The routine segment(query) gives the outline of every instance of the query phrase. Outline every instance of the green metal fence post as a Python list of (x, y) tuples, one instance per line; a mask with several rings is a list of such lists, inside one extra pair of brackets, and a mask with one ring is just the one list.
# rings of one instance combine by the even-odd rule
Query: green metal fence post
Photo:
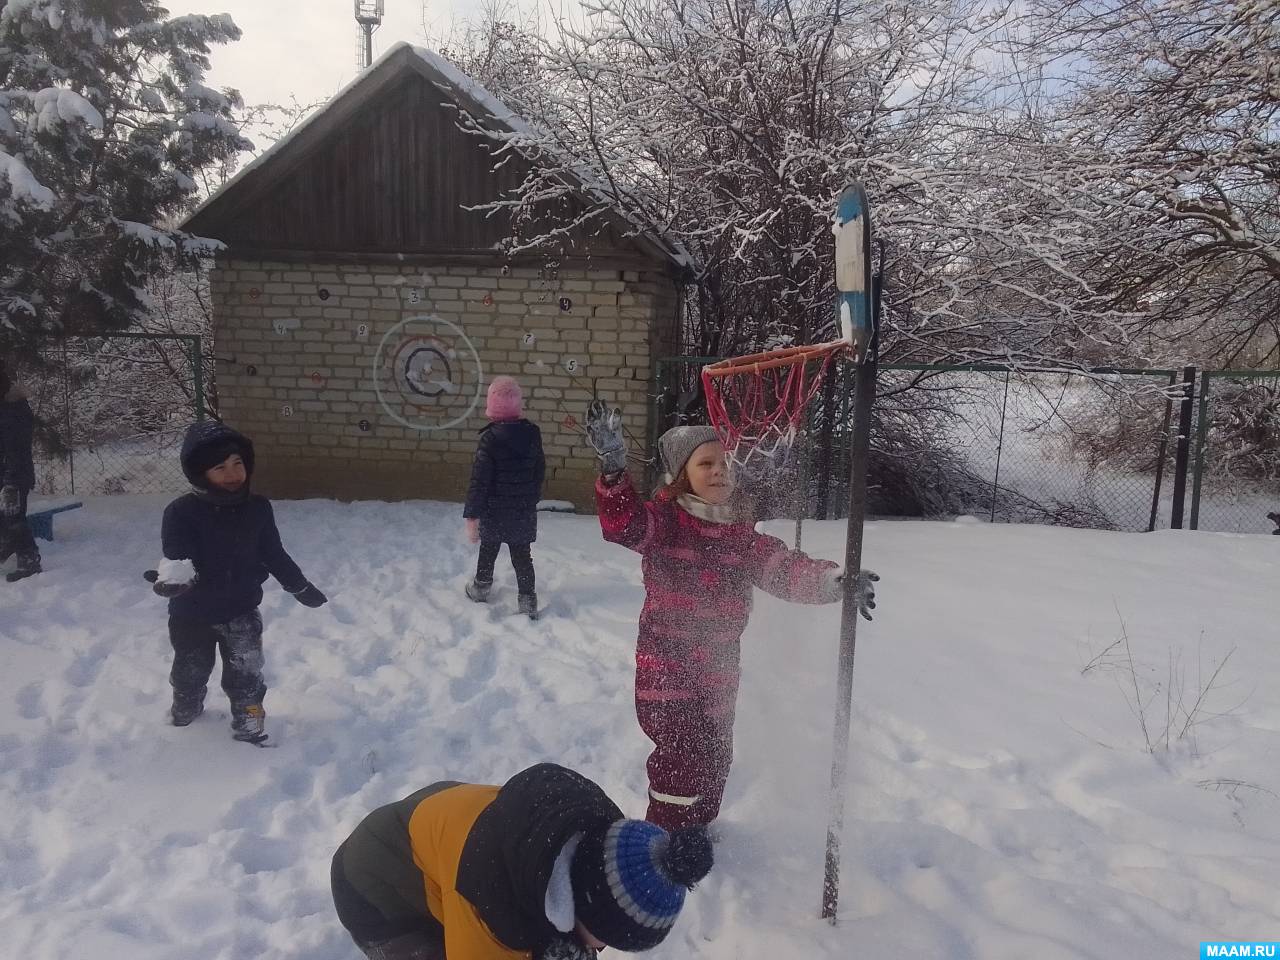
[(1004, 379), (1004, 387), (995, 470), (992, 485), (992, 501), (990, 513), (990, 522), (995, 523), (998, 494), (998, 485), (1003, 447), (1010, 377), (1010, 373), (1006, 371)]
[(1205, 371), (1201, 378), (1201, 393), (1198, 411), (1195, 451), (1195, 470), (1193, 484), (1190, 530), (1198, 530), (1198, 524), (1207, 437), (1210, 384), (1211, 372)]
[(202, 421), (204, 417), (205, 406), (203, 376), (202, 339), (200, 335), (194, 335), (191, 341), (191, 365), (194, 379), (193, 392), (195, 407), (195, 416), (197, 421)]
[(1188, 365), (1183, 371), (1182, 393), (1175, 463), (1175, 471), (1170, 529), (1181, 529), (1183, 525), (1186, 485), (1196, 368)]
[(1176, 372), (1170, 372), (1169, 379), (1165, 413), (1158, 446), (1156, 469), (1148, 527), (1148, 532), (1153, 532), (1156, 527), (1165, 461), (1167, 457), (1169, 436), (1169, 429), (1171, 424), (1173, 404), (1173, 389), (1176, 384)]

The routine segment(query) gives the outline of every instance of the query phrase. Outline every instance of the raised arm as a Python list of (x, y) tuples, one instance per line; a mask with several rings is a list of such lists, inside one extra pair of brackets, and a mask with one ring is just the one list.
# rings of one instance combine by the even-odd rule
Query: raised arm
[(653, 543), (662, 541), (666, 523), (666, 513), (653, 503), (641, 500), (627, 473), (623, 472), (612, 477), (600, 476), (596, 484), (596, 500), (600, 524), (605, 540), (616, 543), (643, 554)]

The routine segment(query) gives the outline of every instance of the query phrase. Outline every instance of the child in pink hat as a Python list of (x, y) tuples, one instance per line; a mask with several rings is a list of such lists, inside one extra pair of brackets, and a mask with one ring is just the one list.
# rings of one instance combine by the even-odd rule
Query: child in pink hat
[(469, 538), (480, 547), (475, 579), (465, 587), (467, 596), (476, 602), (487, 602), (493, 579), (494, 565), (502, 544), (506, 543), (517, 578), (519, 611), (536, 620), (537, 602), (531, 544), (536, 540), (537, 522), (536, 506), (541, 498), (546, 465), (539, 428), (524, 417), (520, 384), (511, 376), (497, 376), (488, 387), (486, 413), (491, 422), (481, 431), (464, 511)]

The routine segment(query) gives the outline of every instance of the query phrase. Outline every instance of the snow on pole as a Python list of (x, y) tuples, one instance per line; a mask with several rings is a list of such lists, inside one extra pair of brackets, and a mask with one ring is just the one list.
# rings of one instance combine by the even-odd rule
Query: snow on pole
[(873, 284), (871, 272), (871, 221), (865, 189), (857, 182), (844, 188), (838, 200), (834, 219), (837, 312), (844, 337), (856, 346), (858, 367), (856, 373), (845, 565), (829, 809), (821, 917), (835, 922), (838, 908), (840, 839), (843, 830), (844, 794), (849, 750), (853, 669), (857, 622), (856, 582), (861, 560), (866, 502), (866, 475), (870, 445), (871, 409), (876, 394), (875, 322), (878, 318), (878, 284)]

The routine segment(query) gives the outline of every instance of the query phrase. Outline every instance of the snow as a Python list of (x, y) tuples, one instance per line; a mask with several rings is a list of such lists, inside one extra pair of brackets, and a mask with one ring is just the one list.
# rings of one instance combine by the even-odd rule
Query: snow
[(164, 249), (172, 249), (176, 246), (173, 237), (169, 231), (157, 230), (149, 225), (133, 221), (115, 219), (115, 223), (124, 235), (130, 236), (147, 245), (152, 245)]
[(576, 511), (576, 507), (574, 503), (565, 500), (545, 499), (538, 502), (536, 509), (540, 511), (565, 512), (572, 513)]
[(32, 103), (38, 114), (34, 127), (40, 131), (58, 131), (63, 124), (79, 121), (99, 131), (104, 130), (104, 117), (86, 98), (71, 90), (51, 87), (38, 91), (32, 98)]
[(183, 584), (191, 582), (195, 576), (194, 564), (189, 560), (177, 560), (163, 559), (157, 564), (158, 582), (168, 584)]
[(0, 175), (8, 181), (11, 193), (15, 199), (24, 200), (44, 209), (52, 209), (57, 199), (53, 191), (38, 181), (20, 157), (13, 156), (0, 149)]
[[(981, 523), (875, 522), (866, 527), (865, 563), (882, 574), (875, 622), (859, 625), (839, 925), (819, 921), (838, 612), (760, 597), (745, 640), (735, 751), (715, 867), (654, 959), (1003, 960), (1195, 956), (1198, 940), (1220, 936), (1266, 939), (1280, 929), (1280, 652), (1279, 537), (1177, 532), (1131, 534)], [(350, 960), (358, 955), (332, 913), (327, 867), (334, 848), (369, 810), (442, 777), (498, 782), (537, 760), (558, 760), (598, 780), (631, 816), (643, 814), (647, 744), (631, 709), (632, 653), (642, 594), (637, 556), (601, 541), (595, 517), (544, 514), (535, 553), (545, 616), (535, 624), (516, 616), (513, 576), (501, 560), (493, 603), (479, 607), (463, 597), (475, 550), (459, 542), (458, 504), (277, 502), (283, 542), (332, 602), (307, 610), (270, 582), (265, 600), (269, 727), (280, 749), (258, 751), (229, 740), (226, 703), (213, 680), (206, 715), (184, 730), (167, 726), (169, 652), (163, 604), (139, 575), (156, 556), (164, 496), (95, 498), (59, 521), (57, 542), (41, 544), (47, 573), (0, 590), (0, 916), (10, 956)], [(1187, 707), (1230, 653), (1188, 738), (1162, 742), (1170, 687)], [(845, 532), (842, 523), (811, 523), (804, 530), (810, 552), (839, 559)], [(1131, 707), (1135, 687), (1143, 698), (1147, 737)], [(1123, 623), (1135, 669), (1118, 646)]]

